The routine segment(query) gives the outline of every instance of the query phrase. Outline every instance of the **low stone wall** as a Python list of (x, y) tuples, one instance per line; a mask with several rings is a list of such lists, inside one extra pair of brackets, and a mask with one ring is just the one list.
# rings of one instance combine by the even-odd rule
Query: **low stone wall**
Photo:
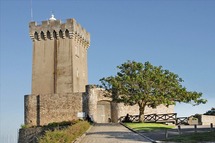
[(19, 132), (19, 136), (18, 143), (37, 143), (38, 138), (44, 134), (45, 130), (41, 127), (36, 127), (36, 128), (20, 129)]
[(200, 124), (203, 125), (210, 125), (212, 122), (214, 126), (215, 124), (215, 116), (211, 115), (201, 115), (200, 118)]
[(19, 130), (19, 134), (18, 143), (38, 143), (38, 139), (44, 135), (45, 135), (45, 132), (48, 131), (54, 131), (56, 129), (61, 129), (59, 130), (67, 128), (69, 126), (59, 126), (57, 127), (39, 127), (29, 128), (21, 129)]
[[(138, 105), (130, 106), (126, 106), (122, 103), (118, 103), (117, 107), (118, 109), (118, 118), (120, 118), (122, 116), (126, 116), (126, 114), (133, 115), (138, 115), (139, 113), (139, 107)], [(174, 113), (174, 105), (169, 105), (171, 106), (167, 107), (163, 105), (160, 105), (155, 108), (146, 107), (145, 109), (145, 113), (144, 113), (145, 115), (150, 114), (163, 114)]]

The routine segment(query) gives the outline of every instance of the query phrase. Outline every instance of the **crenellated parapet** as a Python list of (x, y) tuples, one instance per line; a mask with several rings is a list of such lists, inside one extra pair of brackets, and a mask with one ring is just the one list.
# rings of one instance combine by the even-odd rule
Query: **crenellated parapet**
[(68, 20), (64, 23), (63, 23), (59, 20), (54, 20), (42, 21), (42, 24), (38, 26), (36, 22), (30, 22), (29, 25), (29, 30), (30, 30), (29, 34), (31, 38), (33, 41), (50, 40), (58, 39), (63, 38), (61, 39), (69, 38), (69, 39), (73, 38), (78, 41), (80, 41), (80, 42), (88, 47), (89, 47), (90, 43), (90, 35), (81, 25), (77, 23), (75, 19), (66, 19)]

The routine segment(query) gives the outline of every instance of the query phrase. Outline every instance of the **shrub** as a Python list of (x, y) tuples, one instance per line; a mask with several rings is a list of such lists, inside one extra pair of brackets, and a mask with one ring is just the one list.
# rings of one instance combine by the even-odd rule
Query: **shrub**
[(75, 139), (83, 134), (90, 126), (90, 124), (88, 122), (84, 121), (80, 121), (75, 124), (65, 129), (60, 130), (48, 131), (46, 132), (44, 136), (39, 139), (39, 143), (70, 143), (75, 140)]
[(42, 126), (45, 127), (52, 127), (65, 126), (70, 126), (75, 124), (83, 120), (71, 120), (73, 121), (69, 121), (55, 122), (49, 123), (48, 125)]
[(24, 124), (22, 124), (21, 126), (21, 130), (22, 129), (30, 128), (31, 126)]
[(64, 126), (69, 126), (73, 124), (73, 122), (71, 121), (65, 121), (61, 122), (53, 122), (48, 124), (47, 127), (51, 127)]

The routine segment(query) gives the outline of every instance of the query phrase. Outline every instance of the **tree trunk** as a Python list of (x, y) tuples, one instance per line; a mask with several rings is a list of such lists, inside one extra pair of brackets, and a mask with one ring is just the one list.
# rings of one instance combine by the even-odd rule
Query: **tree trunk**
[(141, 107), (139, 105), (139, 122), (144, 122), (144, 117), (145, 105)]

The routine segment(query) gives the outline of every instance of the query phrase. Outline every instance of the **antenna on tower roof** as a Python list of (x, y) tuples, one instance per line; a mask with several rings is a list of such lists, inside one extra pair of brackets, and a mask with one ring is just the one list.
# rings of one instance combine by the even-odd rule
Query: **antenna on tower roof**
[(30, 4), (31, 12), (31, 21), (33, 21), (33, 11), (32, 4), (32, 0), (30, 0)]
[(51, 10), (51, 18), (48, 19), (51, 20), (56, 20), (56, 18), (54, 16), (53, 12)]

